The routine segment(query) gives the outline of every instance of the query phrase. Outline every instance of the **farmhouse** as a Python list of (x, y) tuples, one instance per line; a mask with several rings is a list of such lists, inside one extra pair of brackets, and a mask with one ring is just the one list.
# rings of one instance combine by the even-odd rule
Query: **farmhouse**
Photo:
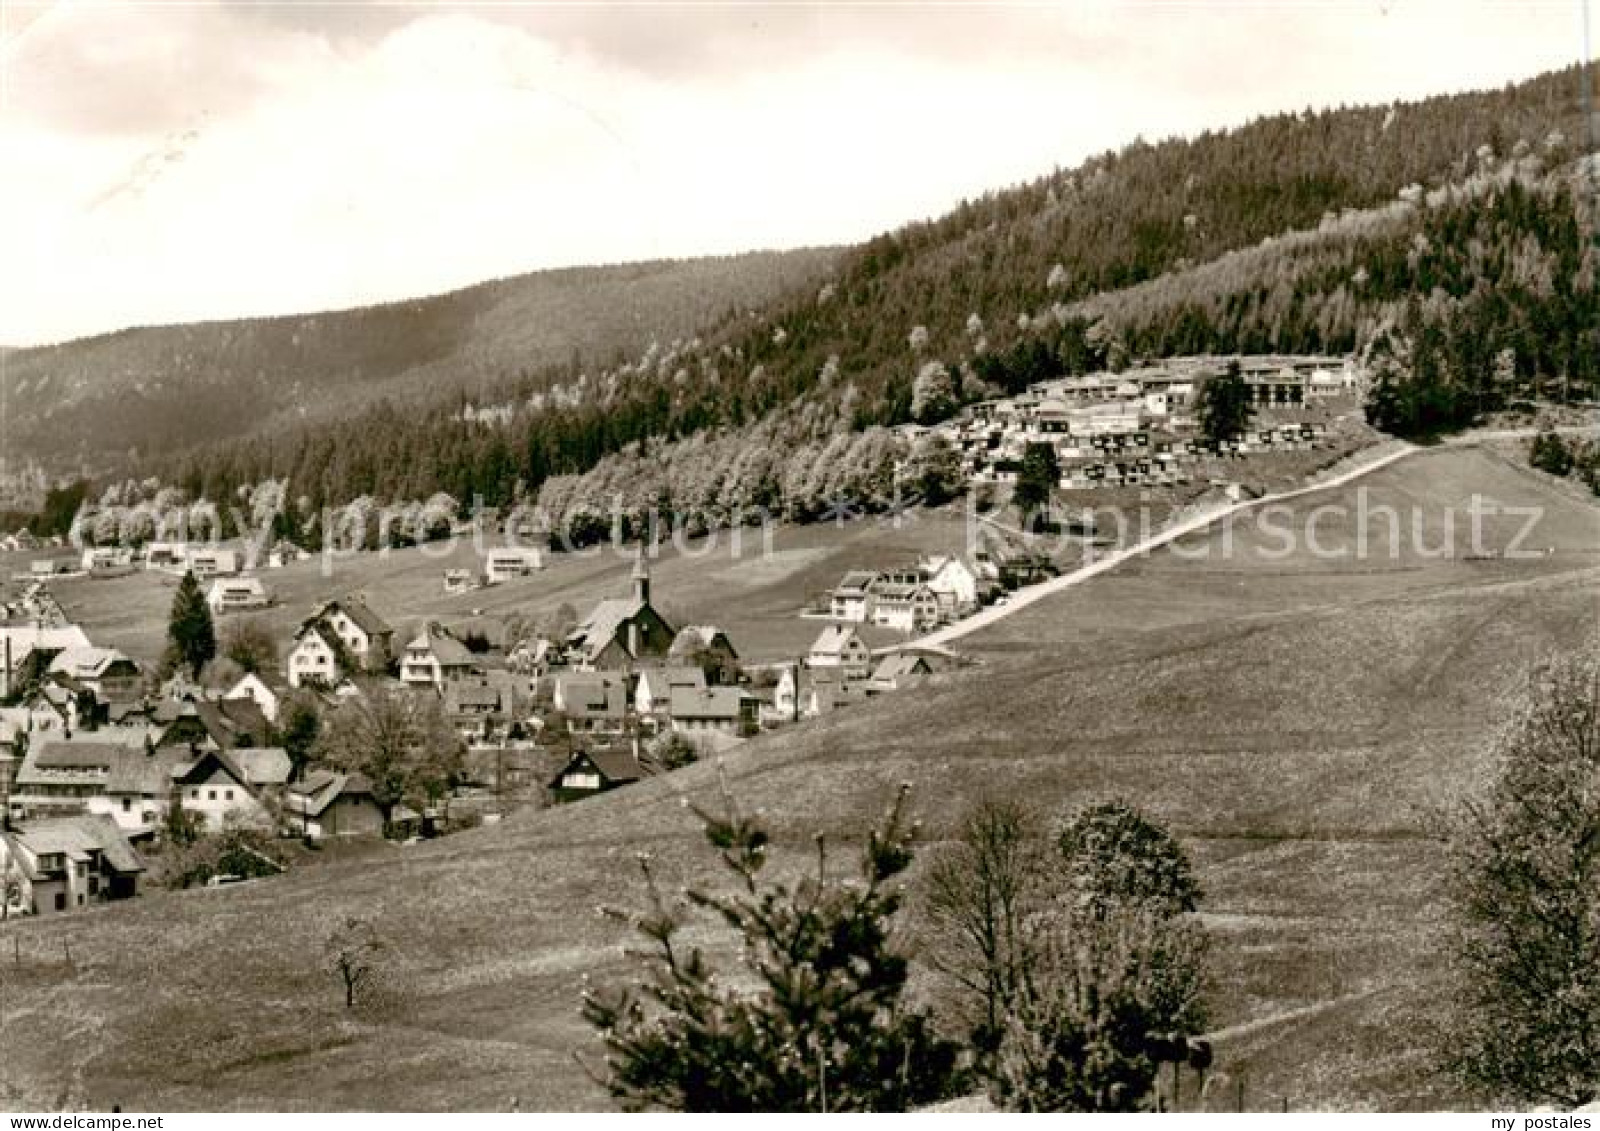
[(78, 815), (106, 815), (130, 836), (150, 834), (159, 823), (170, 795), (172, 770), (186, 752), (144, 748), (93, 740), (49, 739), (34, 742), (17, 772), (8, 810), (14, 821)]
[(500, 689), (484, 681), (458, 681), (450, 684), (445, 691), (444, 711), (447, 719), (462, 737), (470, 741), (483, 741), (493, 737), (505, 716), (506, 708)]
[(597, 749), (575, 752), (569, 761), (548, 785), (556, 800), (562, 802), (576, 800), (638, 781), (645, 775), (636, 757), (628, 750)]
[(438, 624), (428, 623), (406, 646), (401, 663), (400, 679), (409, 687), (429, 687), (441, 692), (448, 685), (483, 675), (482, 665), (466, 646)]
[(449, 595), (453, 595), (467, 592), (475, 588), (475, 577), (471, 571), (463, 568), (452, 568), (444, 571), (443, 580), (444, 592)]
[(331, 627), (355, 662), (365, 672), (379, 672), (386, 668), (393, 658), (393, 629), (358, 597), (346, 597), (323, 604), (306, 622), (323, 621)]
[(219, 829), (229, 819), (255, 824), (269, 824), (271, 820), (270, 801), (281, 795), (287, 782), (291, 766), (287, 753), (278, 748), (245, 748), (228, 751), (216, 750), (203, 752), (191, 764), (176, 769), (173, 776), (174, 794), (183, 810), (199, 817), (212, 829)]
[(393, 630), (358, 598), (344, 598), (319, 606), (300, 626), (296, 633), (295, 644), (286, 660), (286, 673), (290, 687), (308, 686), (334, 688), (347, 676), (365, 672), (382, 672), (392, 659)]
[(870, 660), (870, 650), (853, 627), (829, 624), (819, 635), (813, 643), (807, 657), (807, 666), (811, 669), (839, 669), (847, 678), (858, 678), (866, 676)]
[(332, 837), (375, 836), (382, 833), (385, 824), (384, 815), (373, 794), (371, 785), (363, 775), (338, 773), (318, 768), (307, 774), (303, 780), (287, 785), (284, 798), (284, 815), (289, 826), (311, 840), (320, 840)]
[(627, 670), (646, 660), (666, 656), (676, 634), (651, 603), (649, 569), (642, 552), (636, 561), (633, 573), (634, 592), (631, 599), (607, 599), (599, 602), (589, 616), (567, 639), (569, 658), (582, 670)]
[(233, 578), (219, 578), (213, 581), (206, 594), (207, 605), (215, 616), (229, 612), (266, 607), (269, 603), (269, 596), (261, 581), (253, 576)]
[(0, 833), (0, 867), (17, 882), (9, 893), (0, 887), (0, 899), (6, 899), (5, 912), (45, 915), (81, 909), (89, 905), (133, 897), (145, 864), (113, 821), (103, 816), (81, 816), (32, 821)]

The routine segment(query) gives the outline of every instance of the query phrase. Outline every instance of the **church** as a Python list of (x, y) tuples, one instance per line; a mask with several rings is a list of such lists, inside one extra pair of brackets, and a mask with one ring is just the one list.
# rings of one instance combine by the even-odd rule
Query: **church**
[(672, 645), (676, 632), (651, 604), (649, 566), (642, 550), (632, 573), (633, 593), (631, 597), (601, 600), (567, 640), (568, 661), (579, 670), (628, 671), (639, 665), (664, 660)]

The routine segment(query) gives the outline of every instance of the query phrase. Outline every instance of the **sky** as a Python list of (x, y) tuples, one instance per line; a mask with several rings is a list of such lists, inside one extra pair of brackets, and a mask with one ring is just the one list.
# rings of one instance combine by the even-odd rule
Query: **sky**
[(1402, 98), (1502, 84), (1584, 58), (1583, 0), (1289, 0), (1081, 0), (1049, 5), (806, 3), (384, 5), (323, 3), (0, 3), (0, 344), (38, 344), (135, 325), (339, 308), (424, 294), (541, 268), (856, 241), (1143, 136), (1148, 140), (1238, 124), (1263, 113)]

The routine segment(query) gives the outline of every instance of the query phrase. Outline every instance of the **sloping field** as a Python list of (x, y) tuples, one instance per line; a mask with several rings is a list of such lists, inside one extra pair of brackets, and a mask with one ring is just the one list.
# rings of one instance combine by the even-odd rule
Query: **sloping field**
[[(1180, 832), (1201, 866), (1213, 929), (1223, 1105), (1233, 1104), (1241, 1080), (1249, 1108), (1435, 1108), (1464, 1102), (1434, 1065), (1440, 991), (1438, 853), (1426, 830), (1433, 807), (1478, 779), (1497, 703), (1524, 662), (1590, 633), (1600, 606), (1600, 512), (1481, 452), (1451, 449), (1410, 458), (1345, 488), (1300, 499), (1292, 513), (1359, 500), (1434, 510), (1473, 490), (1514, 506), (1544, 506), (1531, 557), (1436, 559), (1406, 548), (1393, 559), (1326, 562), (1305, 551), (1267, 560), (1249, 530), (1234, 529), (1235, 553), (1194, 561), (1169, 548), (1027, 609), (963, 643), (986, 665), (742, 747), (724, 765), (740, 803), (764, 808), (784, 841), (799, 848), (814, 830), (857, 831), (900, 780), (910, 780), (931, 841), (938, 841), (967, 800), (987, 791), (1026, 797), (1053, 812), (1113, 793), (1137, 800)], [(22, 967), (7, 970), (0, 1031), (0, 1104), (121, 1103), (125, 1108), (294, 1107), (589, 1107), (605, 1102), (572, 1058), (594, 1049), (576, 1013), (581, 979), (622, 976), (621, 936), (592, 910), (602, 901), (637, 902), (633, 853), (653, 851), (669, 881), (703, 864), (680, 794), (713, 792), (715, 768), (700, 766), (619, 793), (423, 846), (393, 849), (391, 862), (339, 862), (242, 888), (154, 897), (69, 920), (5, 926), (19, 940)], [(391, 1005), (347, 1018), (318, 959), (329, 918), (349, 912), (374, 916), (391, 942)], [(1362, 520), (1323, 512), (1327, 539)]]

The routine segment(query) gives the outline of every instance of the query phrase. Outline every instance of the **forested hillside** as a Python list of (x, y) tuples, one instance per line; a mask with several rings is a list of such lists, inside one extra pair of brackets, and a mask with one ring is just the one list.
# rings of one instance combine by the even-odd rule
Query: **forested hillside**
[[(638, 489), (670, 493), (663, 444), (715, 445), (724, 469), (747, 444), (765, 445), (746, 494), (769, 497), (802, 472), (792, 460), (820, 456), (840, 431), (943, 415), (962, 400), (1139, 355), (1208, 350), (1364, 350), (1376, 343), (1394, 362), (1397, 414), (1442, 424), (1522, 388), (1585, 390), (1595, 381), (1596, 325), (1593, 169), (1582, 164), (1585, 132), (1577, 68), (1499, 90), (1393, 105), (1280, 115), (1225, 133), (1130, 147), (963, 205), (937, 221), (911, 224), (847, 252), (829, 279), (676, 340), (664, 339), (624, 365), (549, 369), (509, 382), (486, 413), (407, 416), (388, 405), (334, 424), (279, 430), (190, 459), (149, 465), (193, 494), (227, 499), (241, 486), (284, 475), (309, 508), (357, 497), (420, 498), (435, 491), (497, 503), (536, 496), (551, 477), (587, 472), (610, 454), (656, 480)], [(878, 464), (877, 440), (845, 440), (862, 468)], [(554, 493), (569, 503), (584, 491), (563, 479)], [(1427, 395), (1408, 384), (1421, 374)]]
[(764, 304), (795, 286), (808, 286), (831, 267), (836, 251), (808, 250), (541, 272), (487, 283), (438, 296), (347, 311), (136, 329), (6, 354), (3, 373), (8, 410), (5, 439), (9, 463), (35, 458), (56, 469), (124, 470), (127, 462), (166, 460), (195, 444), (316, 423), (372, 406), (379, 398), (436, 411), (500, 394), (510, 385), (550, 381), (585, 364), (607, 365), (641, 350), (657, 337), (684, 334), (742, 307)]

